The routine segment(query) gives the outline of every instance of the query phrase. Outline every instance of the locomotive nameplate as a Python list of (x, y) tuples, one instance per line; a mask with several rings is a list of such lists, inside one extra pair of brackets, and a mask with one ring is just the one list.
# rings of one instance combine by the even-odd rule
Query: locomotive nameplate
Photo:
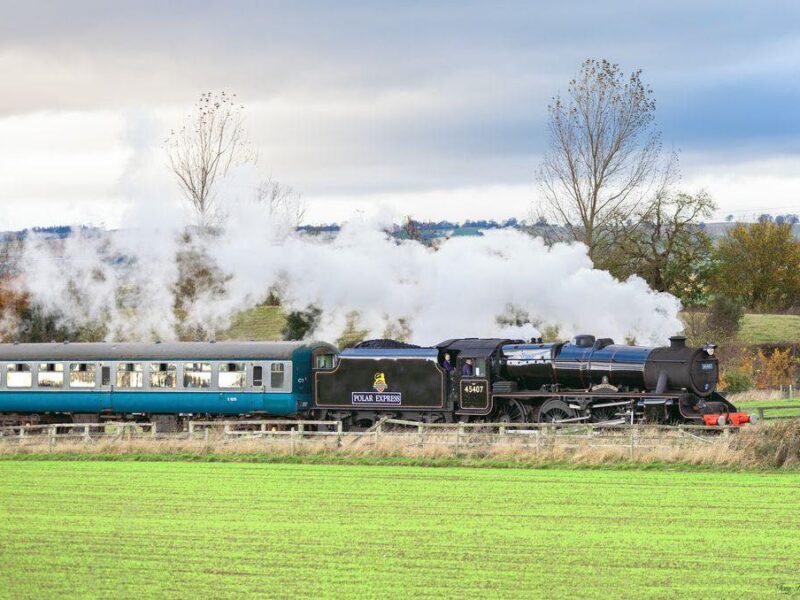
[(402, 405), (402, 394), (390, 392), (383, 393), (369, 392), (352, 392), (351, 399), (353, 405)]

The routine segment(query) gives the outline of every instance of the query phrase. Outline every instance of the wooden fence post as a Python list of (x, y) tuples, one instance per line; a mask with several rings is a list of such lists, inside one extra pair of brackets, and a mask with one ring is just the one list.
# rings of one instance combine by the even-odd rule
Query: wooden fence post
[(635, 434), (636, 430), (633, 425), (632, 427), (631, 425), (630, 450), (630, 457), (631, 461), (634, 457), (635, 447)]
[(342, 435), (343, 431), (342, 422), (341, 420), (337, 422), (337, 447), (341, 447), (342, 443)]
[(424, 449), (424, 432), (423, 425), (421, 422), (418, 426), (419, 445), (420, 449)]

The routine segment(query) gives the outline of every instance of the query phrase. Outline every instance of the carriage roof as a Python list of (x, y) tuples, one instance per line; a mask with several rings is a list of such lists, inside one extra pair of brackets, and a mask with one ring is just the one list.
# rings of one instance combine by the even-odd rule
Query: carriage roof
[(313, 348), (325, 344), (297, 341), (283, 341), (279, 342), (188, 342), (148, 343), (22, 343), (0, 344), (0, 361), (61, 360), (179, 360), (290, 359), (296, 350), (306, 347)]

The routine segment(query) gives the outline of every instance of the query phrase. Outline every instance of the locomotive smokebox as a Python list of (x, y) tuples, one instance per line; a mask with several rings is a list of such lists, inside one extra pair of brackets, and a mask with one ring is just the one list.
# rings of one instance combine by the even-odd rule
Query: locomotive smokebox
[(715, 390), (719, 377), (719, 368), (717, 359), (706, 348), (698, 349), (686, 347), (686, 336), (671, 336), (669, 347), (654, 348), (645, 361), (644, 372), (645, 389), (654, 390), (660, 393), (669, 390), (685, 390), (703, 397), (710, 396)]

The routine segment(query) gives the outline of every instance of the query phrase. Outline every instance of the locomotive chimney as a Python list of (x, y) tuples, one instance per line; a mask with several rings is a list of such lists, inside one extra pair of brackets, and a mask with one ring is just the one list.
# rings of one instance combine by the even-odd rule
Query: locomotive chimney
[(686, 347), (686, 337), (681, 335), (678, 335), (669, 337), (670, 343), (670, 348), (675, 349), (682, 349)]

